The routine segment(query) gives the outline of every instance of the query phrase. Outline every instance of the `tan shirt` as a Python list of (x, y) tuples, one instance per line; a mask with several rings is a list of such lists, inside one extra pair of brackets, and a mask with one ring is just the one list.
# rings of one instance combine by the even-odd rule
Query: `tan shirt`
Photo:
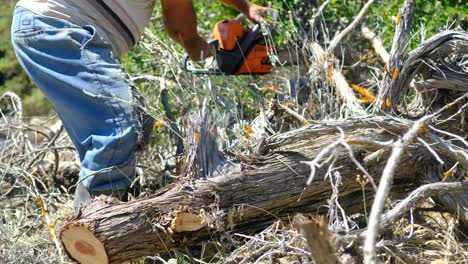
[(49, 17), (67, 20), (80, 26), (90, 25), (94, 26), (99, 34), (107, 41), (112, 44), (116, 56), (120, 57), (137, 43), (140, 39), (151, 17), (156, 0), (20, 0), (17, 5), (28, 9), (37, 14)]

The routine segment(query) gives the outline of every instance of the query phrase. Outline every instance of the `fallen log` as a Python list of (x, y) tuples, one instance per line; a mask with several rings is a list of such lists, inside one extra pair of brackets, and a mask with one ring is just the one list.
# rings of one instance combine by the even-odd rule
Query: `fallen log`
[[(302, 162), (314, 159), (323, 149), (337, 141), (343, 135), (335, 127), (340, 127), (346, 135), (347, 142), (353, 146), (354, 157), (365, 166), (368, 173), (377, 181), (388, 155), (385, 149), (376, 155), (376, 146), (357, 143), (352, 138), (369, 138), (376, 141), (383, 142), (396, 139), (396, 135), (401, 135), (411, 126), (411, 122), (396, 119), (381, 118), (353, 119), (309, 126), (272, 137), (263, 146), (256, 157), (239, 157), (234, 161), (220, 160), (217, 153), (218, 166), (200, 178), (189, 177), (160, 191), (151, 197), (124, 203), (105, 197), (99, 197), (63, 227), (60, 236), (66, 250), (72, 258), (82, 263), (118, 263), (136, 258), (155, 254), (213, 238), (219, 232), (225, 231), (244, 232), (253, 232), (265, 227), (277, 218), (287, 219), (291, 213), (302, 212), (326, 213), (329, 199), (334, 191), (326, 177), (335, 177), (326, 172), (331, 171), (338, 172), (341, 177), (341, 186), (336, 186), (339, 190), (339, 204), (349, 214), (363, 210), (361, 185), (356, 180), (357, 175), (363, 173), (356, 166), (345, 149), (336, 152), (334, 167), (324, 166), (317, 169), (314, 179), (310, 185), (306, 187), (305, 183), (310, 173), (309, 167)], [(391, 196), (400, 199), (417, 187), (423, 179), (428, 164), (434, 163), (434, 157), (420, 144), (415, 143), (402, 158), (394, 179)], [(367, 200), (373, 201), (373, 188), (366, 184)], [(468, 207), (466, 204), (452, 204), (453, 208)], [(444, 157), (448, 164), (454, 157)]]

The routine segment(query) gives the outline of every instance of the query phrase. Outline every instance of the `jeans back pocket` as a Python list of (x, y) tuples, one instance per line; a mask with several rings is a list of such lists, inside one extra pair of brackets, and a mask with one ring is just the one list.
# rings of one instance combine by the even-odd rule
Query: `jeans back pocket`
[(13, 18), (12, 29), (12, 34), (14, 38), (22, 38), (31, 37), (43, 33), (43, 28), (36, 20), (36, 14), (30, 11), (24, 10), (26, 11), (20, 12), (15, 14)]

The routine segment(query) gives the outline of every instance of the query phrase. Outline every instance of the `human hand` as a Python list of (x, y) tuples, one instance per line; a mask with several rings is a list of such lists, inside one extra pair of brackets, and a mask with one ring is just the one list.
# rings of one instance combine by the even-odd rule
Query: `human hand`
[(215, 51), (213, 46), (208, 44), (204, 39), (199, 36), (196, 36), (196, 37), (192, 39), (184, 40), (183, 43), (184, 48), (189, 56), (194, 62), (198, 62), (214, 55)]
[(264, 23), (270, 9), (265, 7), (250, 3), (248, 6), (247, 10), (245, 10), (242, 12), (247, 19), (251, 22), (259, 24), (260, 23)]

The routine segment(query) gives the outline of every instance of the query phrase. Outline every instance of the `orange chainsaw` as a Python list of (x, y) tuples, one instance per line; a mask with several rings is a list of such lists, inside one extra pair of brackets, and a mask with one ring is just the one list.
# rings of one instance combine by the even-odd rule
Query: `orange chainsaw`
[[(216, 51), (212, 68), (206, 69), (197, 69), (188, 67), (188, 56), (186, 53), (181, 62), (182, 70), (195, 74), (224, 75), (259, 74), (266, 74), (271, 72), (272, 66), (269, 56), (271, 50), (271, 46), (267, 45), (261, 29), (261, 25), (256, 24), (252, 29), (242, 25), (242, 20), (245, 20), (245, 16), (241, 15), (236, 18), (231, 20), (226, 20), (216, 23), (213, 32), (212, 38), (209, 42), (210, 45), (214, 46)], [(277, 11), (272, 9), (269, 11), (275, 21), (277, 18)]]

